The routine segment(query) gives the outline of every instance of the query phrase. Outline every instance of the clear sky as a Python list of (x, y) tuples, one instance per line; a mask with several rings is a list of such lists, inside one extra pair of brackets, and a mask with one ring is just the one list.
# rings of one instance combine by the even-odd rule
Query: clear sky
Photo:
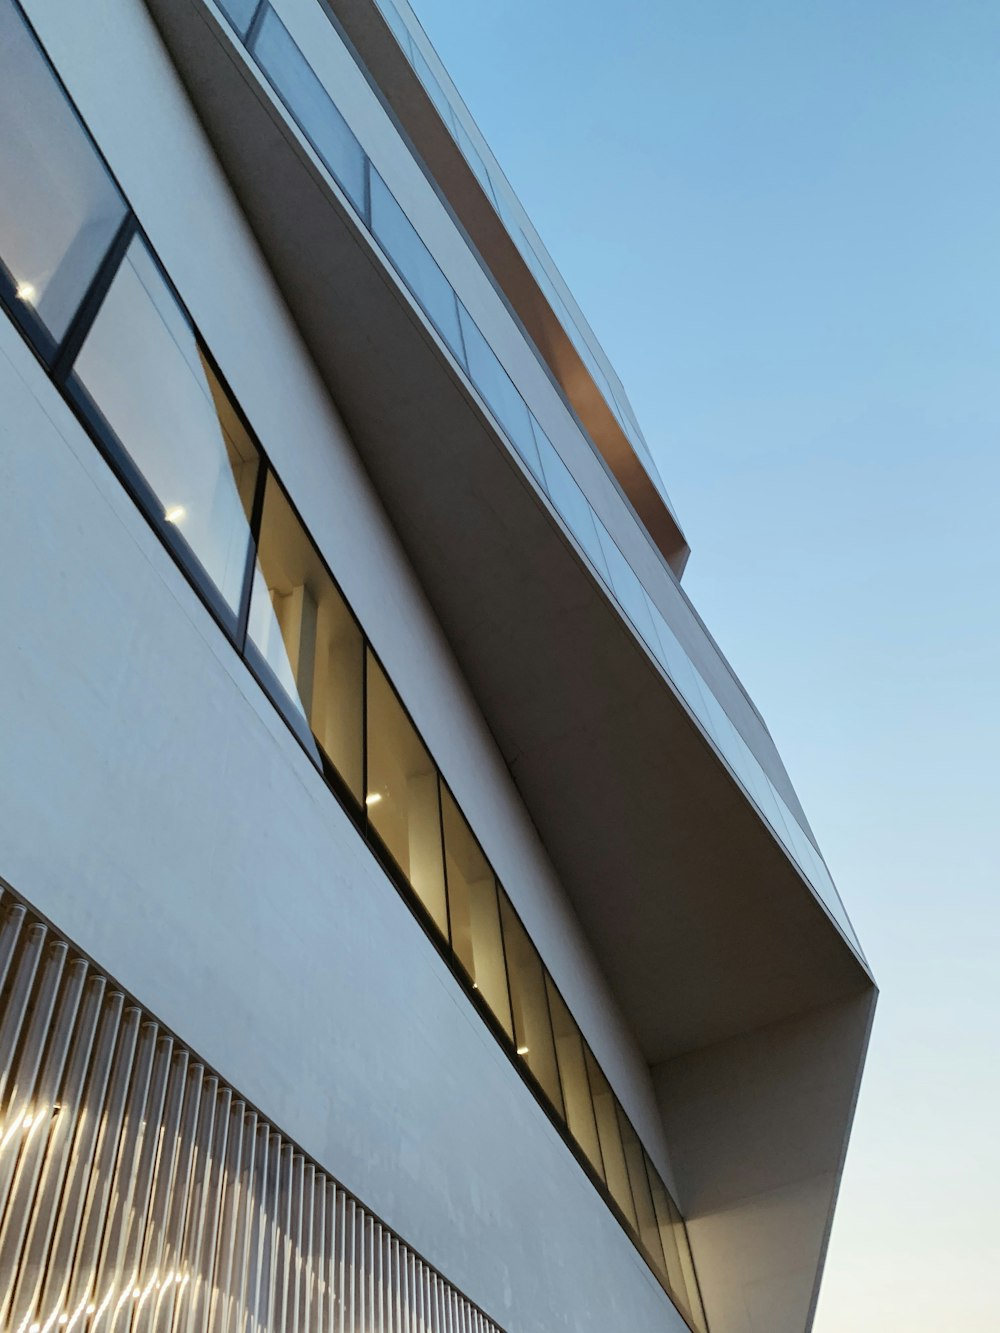
[(423, 23), (622, 378), (694, 549), (684, 584), (768, 720), (883, 989), (830, 1251), (815, 1333), (996, 1333), (1000, 1327), (1000, 199), (1000, 2), (990, 0), (485, 0), (413, 0)]

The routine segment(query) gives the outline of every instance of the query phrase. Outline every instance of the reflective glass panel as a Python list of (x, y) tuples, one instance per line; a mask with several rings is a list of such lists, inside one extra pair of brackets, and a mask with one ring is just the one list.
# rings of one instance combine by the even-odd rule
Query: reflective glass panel
[(437, 769), (383, 672), (369, 650), (367, 657), (367, 788), (365, 799), (369, 821), (444, 936), (448, 934)]
[(637, 1227), (637, 1218), (632, 1198), (617, 1113), (617, 1102), (607, 1080), (589, 1049), (584, 1048), (588, 1076), (591, 1088), (600, 1144), (605, 1170), (605, 1180), (613, 1198), (633, 1227)]
[(411, 59), (412, 40), (409, 32), (401, 16), (390, 0), (377, 0), (387, 22), (407, 56)]
[(637, 1217), (639, 1237), (650, 1259), (662, 1276), (667, 1277), (657, 1221), (654, 1209), (644, 1150), (630, 1121), (619, 1103), (617, 1107), (619, 1125), (632, 1197)]
[(414, 41), (411, 45), (413, 66), (436, 109), (450, 130), (454, 127), (454, 117), (450, 103), (438, 80), (431, 70), (429, 65)]
[(249, 516), (259, 463), (257, 452), (232, 406), (201, 353), (190, 324), (141, 240), (131, 244), (75, 362), (73, 377), (149, 490), (149, 505), (184, 541), (230, 609), (238, 610), (245, 577), (249, 543)]
[(442, 787), (442, 805), (451, 938), (452, 947), (475, 989), (479, 992), (511, 1038), (513, 1033), (496, 884), (493, 872), (470, 829), (447, 788)]
[(16, 301), (38, 319), (54, 340), (61, 340), (125, 215), (125, 205), (17, 9), (7, 0), (0, 0), (0, 209), (0, 259)]
[(540, 457), (545, 487), (556, 508), (585, 551), (600, 574), (610, 586), (610, 575), (598, 535), (593, 512), (581, 489), (532, 414), (531, 422)]
[(618, 601), (637, 630), (655, 654), (658, 641), (649, 609), (647, 596), (641, 583), (625, 557), (600, 520), (595, 517), (595, 522), (610, 573), (612, 586)]
[(556, 1109), (564, 1115), (552, 1029), (548, 1006), (544, 968), (536, 950), (505, 894), (501, 889), (501, 912), (513, 1014), (516, 1050), (527, 1065)]
[(527, 406), (489, 345), (465, 309), (460, 302), (460, 316), (470, 377), (522, 458), (539, 482), (544, 486), (539, 459)]
[(257, 7), (258, 0), (218, 0), (220, 7), (242, 39), (245, 37)]
[(689, 1319), (703, 1333), (706, 1328), (685, 1226), (677, 1208), (647, 1155), (646, 1162), (652, 1198), (666, 1264), (668, 1284), (678, 1304)]
[(273, 475), (268, 475), (251, 601), (248, 637), (325, 754), (359, 804), (363, 797), (363, 641), (361, 632), (310, 539)]
[(456, 115), (455, 121), (457, 141), (468, 163), (490, 201), (496, 203), (493, 187), (485, 164), (481, 156), (471, 138)]
[(356, 138), (331, 98), (276, 14), (269, 8), (257, 30), (252, 51), (262, 69), (325, 164), (360, 212), (365, 213), (365, 156)]
[(578, 1027), (550, 977), (546, 973), (546, 982), (561, 1084), (564, 1099), (567, 1125), (572, 1135), (602, 1179), (604, 1172), (594, 1110), (586, 1066), (583, 1041)]
[(430, 318), (458, 360), (465, 363), (460, 332), (457, 299), (450, 284), (377, 172), (371, 171), (371, 228), (415, 298)]

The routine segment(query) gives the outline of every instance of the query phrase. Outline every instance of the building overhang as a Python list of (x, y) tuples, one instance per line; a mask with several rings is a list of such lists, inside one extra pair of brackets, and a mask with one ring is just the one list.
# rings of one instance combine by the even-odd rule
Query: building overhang
[(592, 573), (460, 370), (391, 270), (377, 247), (212, 9), (196, 0), (147, 0), (285, 297), (439, 617), (624, 1014), (651, 1065), (861, 993), (872, 985), (867, 971)]

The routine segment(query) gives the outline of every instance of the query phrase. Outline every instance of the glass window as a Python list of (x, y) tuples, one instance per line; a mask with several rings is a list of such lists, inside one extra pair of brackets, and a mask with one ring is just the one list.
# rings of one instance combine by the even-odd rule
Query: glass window
[(558, 1112), (565, 1118), (546, 990), (545, 971), (538, 953), (513, 909), (506, 894), (501, 889), (501, 913), (513, 1015), (516, 1052), (525, 1062)]
[(9, 0), (0, 0), (0, 215), (0, 261), (17, 309), (38, 320), (54, 341), (60, 341), (126, 214), (126, 206), (18, 11)]
[(668, 1284), (678, 1304), (689, 1319), (703, 1333), (706, 1328), (685, 1226), (680, 1213), (647, 1155), (646, 1162), (654, 1208), (665, 1258)]
[(414, 41), (411, 46), (411, 55), (412, 65), (439, 114), (451, 131), (454, 124), (454, 117), (450, 103), (443, 89), (417, 45)]
[(633, 1226), (637, 1228), (637, 1219), (630, 1188), (627, 1169), (617, 1115), (617, 1102), (605, 1077), (587, 1046), (585, 1056), (588, 1076), (591, 1088), (606, 1181), (609, 1191), (623, 1213)]
[(241, 38), (245, 38), (258, 4), (258, 0), (218, 0), (220, 7)]
[(649, 1178), (646, 1167), (646, 1155), (632, 1124), (619, 1103), (617, 1103), (618, 1120), (632, 1197), (636, 1212), (640, 1240), (654, 1266), (663, 1277), (667, 1277), (657, 1219), (654, 1209)]
[(377, 172), (371, 171), (371, 227), (411, 292), (432, 321), (458, 360), (464, 365), (465, 361), (460, 331), (457, 300), (452, 287)]
[(658, 647), (658, 640), (649, 609), (648, 599), (642, 584), (625, 557), (600, 520), (595, 517), (599, 537), (610, 573), (612, 587), (619, 602), (634, 626), (655, 654)]
[(610, 586), (610, 576), (599, 539), (592, 509), (583, 492), (537, 421), (532, 414), (531, 422), (540, 458), (545, 487), (557, 510), (575, 536), (606, 583)]
[(539, 459), (527, 406), (478, 328), (460, 302), (460, 315), (470, 377), (522, 458), (539, 482), (544, 486)]
[(365, 154), (337, 107), (276, 14), (269, 8), (257, 30), (252, 49), (255, 58), (296, 121), (332, 174), (361, 213), (365, 213)]
[(564, 1099), (567, 1125), (573, 1137), (599, 1175), (604, 1179), (604, 1171), (584, 1053), (584, 1044), (578, 1027), (550, 977), (546, 973), (546, 983), (554, 1036), (561, 1087)]
[(486, 165), (471, 138), (456, 115), (455, 125), (457, 141), (469, 165), (490, 201), (496, 206), (496, 200), (491, 180)]
[(385, 675), (369, 650), (367, 654), (367, 788), (365, 799), (369, 821), (444, 936), (448, 934), (437, 769)]
[(76, 360), (70, 390), (97, 419), (101, 433), (122, 451), (148, 506), (172, 540), (179, 536), (183, 552), (191, 552), (231, 613), (238, 610), (245, 581), (249, 547), (249, 517), (259, 464), (258, 454), (231, 403), (202, 354), (190, 324), (143, 243), (136, 239), (130, 246)]
[(412, 41), (409, 31), (399, 13), (390, 0), (378, 0), (379, 6), (388, 24), (408, 58), (411, 58)]
[(268, 475), (249, 616), (248, 639), (292, 706), (359, 804), (363, 797), (363, 638), (358, 627), (315, 548), (273, 475)]
[(446, 787), (442, 787), (442, 802), (446, 871), (452, 948), (470, 980), (512, 1039), (513, 1033), (496, 884), (492, 869)]

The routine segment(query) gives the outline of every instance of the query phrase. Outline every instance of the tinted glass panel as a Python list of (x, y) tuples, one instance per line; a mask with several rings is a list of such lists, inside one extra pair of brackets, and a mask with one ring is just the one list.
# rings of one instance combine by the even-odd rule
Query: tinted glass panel
[(494, 353), (464, 307), (460, 305), (460, 316), (470, 377), (522, 458), (538, 480), (544, 485), (536, 446), (527, 407)]
[(631, 1192), (637, 1215), (639, 1236), (650, 1259), (662, 1276), (667, 1277), (657, 1220), (654, 1210), (649, 1179), (647, 1175), (645, 1154), (637, 1135), (619, 1103), (617, 1107), (619, 1124)]
[(220, 7), (241, 37), (245, 37), (259, 0), (219, 0)]
[(61, 339), (127, 211), (121, 198), (17, 10), (6, 0), (0, 0), (0, 203), (0, 257), (16, 301), (39, 320), (54, 340)]
[(362, 634), (280, 486), (269, 475), (263, 511), (248, 630), (249, 639), (355, 798), (362, 801), (363, 680), (364, 664)]
[(546, 988), (545, 971), (537, 952), (505, 895), (501, 890), (501, 911), (512, 1006), (517, 1054), (523, 1059), (556, 1109), (564, 1115)]
[(357, 140), (329, 95), (278, 17), (269, 9), (257, 30), (252, 50), (262, 69), (321, 158), (360, 212), (364, 214), (365, 182), (365, 156)]
[(155, 516), (169, 523), (192, 551), (229, 608), (238, 609), (245, 576), (249, 542), (248, 520), (259, 463), (257, 452), (215, 376), (203, 358), (192, 329), (144, 245), (136, 239), (129, 248), (76, 361), (73, 374), (150, 491)]
[(420, 898), (444, 936), (448, 929), (445, 895), (437, 769), (381, 669), (369, 651), (367, 669), (367, 790), (365, 798), (369, 821)]
[(658, 641), (650, 614), (645, 590), (623, 554), (602, 523), (595, 518), (599, 537), (611, 577), (611, 583), (617, 599), (636, 628), (655, 653), (658, 646)]
[(464, 364), (457, 303), (453, 289), (378, 174), (373, 170), (371, 174), (371, 228), (417, 301), (428, 315), (458, 360)]
[(601, 1151), (605, 1169), (605, 1179), (612, 1196), (632, 1225), (637, 1228), (637, 1218), (632, 1198), (618, 1120), (616, 1099), (604, 1075), (590, 1051), (587, 1047), (585, 1053), (588, 1076), (592, 1093)]
[(581, 489), (560, 457), (537, 421), (532, 414), (531, 422), (540, 458), (545, 487), (556, 508), (587, 554), (598, 571), (610, 587), (610, 577), (591, 508)]
[(454, 124), (453, 112), (447, 97), (437, 78), (432, 72), (426, 60), (414, 42), (411, 45), (413, 66), (439, 114), (451, 130)]
[(590, 1087), (586, 1069), (583, 1041), (578, 1027), (548, 974), (546, 980), (561, 1086), (564, 1099), (567, 1124), (573, 1137), (583, 1150), (591, 1164), (603, 1179), (604, 1171)]
[(511, 1038), (513, 1034), (495, 877), (489, 864), (448, 790), (442, 788), (442, 802), (451, 940), (452, 947), (476, 990), (481, 994)]
[(655, 1213), (666, 1263), (668, 1284), (682, 1310), (696, 1327), (702, 1331), (706, 1327), (685, 1228), (679, 1213), (657, 1172), (647, 1157), (646, 1162)]

